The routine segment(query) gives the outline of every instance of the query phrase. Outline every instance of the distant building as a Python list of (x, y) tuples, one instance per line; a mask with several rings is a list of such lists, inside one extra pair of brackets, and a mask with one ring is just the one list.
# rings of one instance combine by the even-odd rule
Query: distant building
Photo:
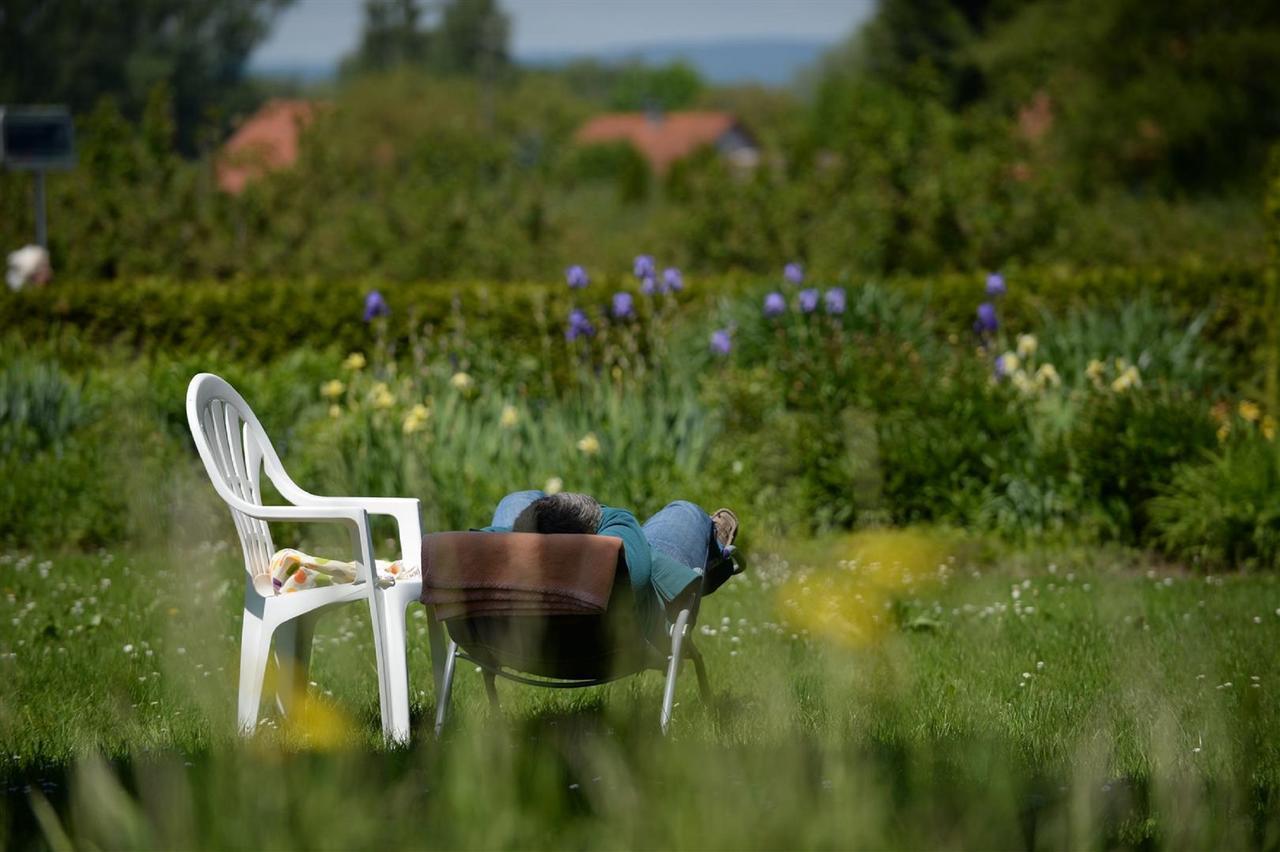
[(216, 169), (218, 185), (225, 192), (239, 194), (249, 182), (271, 171), (288, 168), (297, 161), (301, 132), (313, 120), (316, 110), (316, 103), (305, 100), (272, 99), (240, 125), (224, 145), (217, 159)]
[(678, 111), (669, 113), (653, 112), (634, 112), (602, 114), (591, 119), (578, 130), (575, 138), (579, 144), (601, 144), (627, 141), (643, 156), (655, 173), (664, 174), (673, 163), (706, 146), (712, 146), (734, 166), (744, 169), (753, 169), (760, 162), (760, 151), (753, 137), (731, 113), (712, 111)]

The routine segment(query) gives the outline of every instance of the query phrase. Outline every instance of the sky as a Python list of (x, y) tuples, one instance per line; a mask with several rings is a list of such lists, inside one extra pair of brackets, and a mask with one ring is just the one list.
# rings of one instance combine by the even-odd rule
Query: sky
[[(658, 43), (684, 43), (763, 38), (836, 42), (845, 36), (873, 10), (875, 0), (501, 0), (512, 21), (512, 48), (517, 57), (564, 53), (583, 54)], [(274, 32), (250, 60), (253, 66), (309, 65), (334, 63), (354, 47), (361, 29), (363, 0), (299, 0), (276, 20)]]

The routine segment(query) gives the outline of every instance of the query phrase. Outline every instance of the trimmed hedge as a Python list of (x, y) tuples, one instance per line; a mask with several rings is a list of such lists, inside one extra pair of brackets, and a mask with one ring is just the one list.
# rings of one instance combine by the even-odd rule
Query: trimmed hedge
[[(268, 363), (301, 346), (347, 351), (368, 350), (375, 334), (361, 318), (364, 295), (373, 288), (382, 291), (393, 312), (382, 332), (390, 344), (406, 344), (412, 330), (462, 326), (473, 339), (509, 342), (517, 351), (560, 331), (573, 304), (603, 313), (614, 290), (634, 288), (634, 281), (620, 277), (594, 282), (586, 291), (569, 291), (563, 284), (454, 282), (397, 283), (353, 280), (344, 282), (250, 280), (190, 282), (148, 278), (132, 282), (63, 282), (0, 297), (0, 324), (28, 342), (71, 337), (83, 348), (118, 347), (137, 355), (218, 351), (230, 358), (250, 363)], [(1209, 310), (1208, 335), (1233, 353), (1244, 370), (1255, 361), (1267, 339), (1264, 303), (1275, 272), (1254, 266), (1218, 267), (1188, 265), (1171, 268), (1040, 269), (1007, 273), (1010, 294), (1001, 302), (1001, 320), (1010, 331), (1035, 327), (1040, 313), (1085, 304), (1119, 304), (1140, 294), (1155, 294), (1187, 317)], [(924, 299), (939, 329), (963, 333), (971, 326), (976, 305), (984, 299), (982, 274), (945, 274), (932, 277), (891, 279), (888, 285)], [(688, 317), (712, 311), (718, 298), (762, 292), (774, 285), (756, 278), (693, 279), (679, 298)]]

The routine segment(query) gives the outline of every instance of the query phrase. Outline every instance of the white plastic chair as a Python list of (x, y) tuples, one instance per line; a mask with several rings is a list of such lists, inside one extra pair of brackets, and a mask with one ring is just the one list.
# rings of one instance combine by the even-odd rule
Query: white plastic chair
[[(288, 476), (261, 424), (247, 403), (227, 382), (214, 374), (200, 373), (189, 384), (186, 403), (189, 426), (207, 472), (219, 496), (228, 504), (241, 541), (246, 571), (238, 700), (238, 727), (244, 735), (256, 728), (267, 663), (274, 638), (280, 678), (277, 699), (281, 711), (288, 715), (296, 698), (305, 694), (315, 621), (325, 609), (367, 599), (371, 612), (378, 677), (382, 730), (388, 741), (407, 743), (410, 731), (405, 622), (406, 607), (421, 595), (421, 531), (418, 499), (405, 498), (323, 497), (306, 492)], [(349, 529), (354, 557), (363, 569), (354, 583), (315, 588), (279, 596), (255, 585), (255, 578), (267, 575), (269, 562), (275, 551), (267, 521), (340, 523)], [(390, 515), (397, 521), (403, 570), (390, 586), (378, 586), (368, 517), (372, 514)], [(432, 613), (428, 614), (436, 685), (443, 675), (443, 634)], [(261, 499), (260, 476), (262, 469), (290, 506), (264, 506)]]

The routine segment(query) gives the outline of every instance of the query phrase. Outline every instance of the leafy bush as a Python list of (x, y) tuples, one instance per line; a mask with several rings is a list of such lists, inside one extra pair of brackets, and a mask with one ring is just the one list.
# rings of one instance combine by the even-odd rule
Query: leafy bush
[(1238, 567), (1272, 569), (1280, 567), (1280, 456), (1274, 443), (1255, 435), (1242, 440), (1229, 441), (1220, 451), (1206, 454), (1203, 460), (1181, 464), (1175, 471), (1167, 490), (1151, 501), (1150, 510), (1158, 541), (1170, 554), (1211, 567)]
[(88, 413), (79, 388), (54, 364), (19, 357), (0, 370), (0, 454), (26, 456), (51, 447), (57, 448), (65, 438), (87, 419)]

